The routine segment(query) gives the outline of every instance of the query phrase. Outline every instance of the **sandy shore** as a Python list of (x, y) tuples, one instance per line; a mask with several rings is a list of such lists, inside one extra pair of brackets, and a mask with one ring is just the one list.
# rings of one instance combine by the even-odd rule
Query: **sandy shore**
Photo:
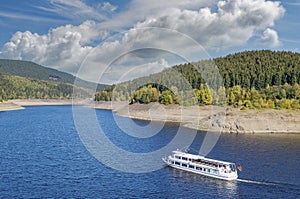
[(18, 99), (16, 100), (9, 100), (8, 102), (21, 106), (35, 106), (52, 105), (72, 105), (72, 99), (67, 99), (59, 100), (51, 99), (47, 100), (41, 99)]
[(0, 105), (0, 112), (3, 111), (7, 111), (18, 110), (25, 109), (21, 106), (10, 102), (1, 102)]
[(9, 100), (5, 102), (1, 102), (0, 105), (0, 111), (5, 111), (20, 110), (25, 108), (22, 106), (42, 106), (61, 105), (71, 105), (75, 104), (78, 105), (82, 105), (87, 103), (87, 100), (83, 100), (74, 102), (72, 99), (55, 100), (55, 99), (46, 100), (42, 99), (19, 99), (15, 100)]
[(97, 102), (96, 104), (92, 103), (88, 106), (97, 109), (107, 109), (115, 111), (118, 115), (136, 119), (157, 121), (176, 122), (181, 123), (183, 126), (203, 131), (221, 131), (225, 133), (272, 133), (277, 134), (296, 133), (300, 133), (300, 110), (276, 110), (272, 109), (250, 110), (241, 110), (229, 107), (225, 108), (212, 106), (200, 106), (183, 107), (176, 105), (165, 106), (157, 103), (153, 103), (145, 105), (138, 104), (128, 105), (127, 103), (115, 102)]

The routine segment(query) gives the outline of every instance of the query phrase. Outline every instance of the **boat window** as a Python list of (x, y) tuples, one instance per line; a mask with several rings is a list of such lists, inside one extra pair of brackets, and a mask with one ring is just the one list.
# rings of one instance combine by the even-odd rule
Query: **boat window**
[(195, 166), (193, 165), (189, 165), (189, 168), (193, 168), (194, 170)]
[(187, 158), (186, 157), (182, 157), (182, 160), (187, 160)]
[(203, 169), (204, 173), (206, 170), (204, 167)]
[(196, 167), (197, 171), (198, 170), (202, 169), (200, 167)]
[(180, 163), (179, 162), (175, 162), (176, 165), (180, 165)]
[(183, 167), (187, 167), (187, 164), (182, 164)]
[(233, 171), (237, 170), (235, 168), (235, 164), (230, 164), (230, 169)]

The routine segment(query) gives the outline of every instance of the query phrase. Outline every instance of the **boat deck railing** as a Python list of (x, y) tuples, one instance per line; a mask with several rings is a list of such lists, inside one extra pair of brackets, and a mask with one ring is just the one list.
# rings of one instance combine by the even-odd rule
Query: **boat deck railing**
[(222, 168), (226, 169), (226, 165), (224, 164), (219, 164), (206, 161), (201, 159), (196, 159), (198, 160), (192, 159), (192, 160), (187, 158), (186, 160), (184, 159), (180, 159), (173, 156), (172, 158), (181, 160), (182, 161), (191, 162), (195, 164), (198, 164), (213, 168)]
[(205, 165), (209, 166), (218, 167), (218, 164), (213, 163), (199, 159), (200, 160), (192, 160), (193, 163), (196, 163)]

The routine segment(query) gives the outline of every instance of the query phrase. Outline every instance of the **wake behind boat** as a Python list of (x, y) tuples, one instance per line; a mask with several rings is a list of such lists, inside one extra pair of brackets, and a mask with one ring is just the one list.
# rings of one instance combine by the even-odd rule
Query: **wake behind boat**
[[(228, 162), (222, 161), (206, 158), (203, 156), (191, 154), (177, 150), (178, 151), (173, 151), (172, 154), (167, 157), (164, 157), (163, 160), (167, 165), (175, 168), (207, 176), (224, 180), (236, 180), (238, 177), (237, 173), (237, 169), (235, 163)], [(238, 167), (240, 169), (241, 169), (239, 165)]]

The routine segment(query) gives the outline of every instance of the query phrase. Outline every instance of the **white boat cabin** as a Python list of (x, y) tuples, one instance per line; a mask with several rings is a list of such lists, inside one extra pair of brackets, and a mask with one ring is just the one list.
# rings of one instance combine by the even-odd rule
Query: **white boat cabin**
[(222, 161), (206, 158), (203, 156), (196, 155), (187, 153), (180, 151), (173, 151), (173, 154), (167, 157), (163, 158), (164, 162), (168, 165), (172, 167), (192, 172), (200, 174), (207, 176), (225, 180), (233, 180), (237, 179), (237, 171), (236, 166), (234, 163)]

